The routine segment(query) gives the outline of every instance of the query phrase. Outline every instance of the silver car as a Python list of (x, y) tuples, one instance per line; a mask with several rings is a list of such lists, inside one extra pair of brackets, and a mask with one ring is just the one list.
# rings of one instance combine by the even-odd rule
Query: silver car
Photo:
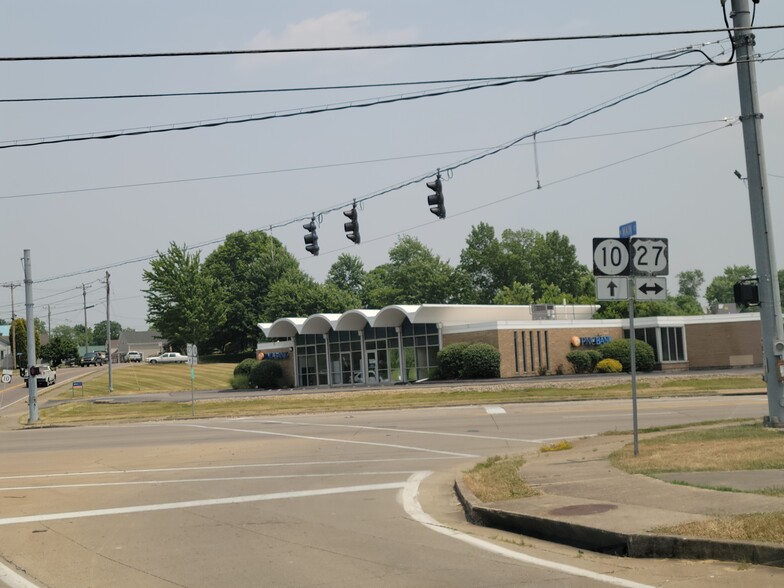
[(164, 363), (187, 363), (188, 357), (177, 352), (168, 352), (162, 354), (158, 356), (148, 357), (147, 362), (151, 364)]

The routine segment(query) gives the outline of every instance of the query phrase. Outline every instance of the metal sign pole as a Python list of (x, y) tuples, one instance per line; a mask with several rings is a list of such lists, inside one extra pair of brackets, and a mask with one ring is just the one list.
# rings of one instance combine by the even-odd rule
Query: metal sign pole
[(634, 456), (638, 456), (639, 452), (638, 437), (638, 423), (637, 400), (636, 371), (636, 358), (634, 316), (635, 309), (634, 306), (634, 298), (630, 291), (628, 300), (630, 339), (630, 349), (631, 381), (633, 409), (633, 426), (634, 448)]

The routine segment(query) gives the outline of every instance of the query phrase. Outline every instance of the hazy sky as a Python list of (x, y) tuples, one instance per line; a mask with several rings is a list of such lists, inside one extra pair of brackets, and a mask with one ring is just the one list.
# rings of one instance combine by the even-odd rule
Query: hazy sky
[[(424, 181), (364, 202), (360, 215), (362, 243), (354, 246), (344, 235), (341, 211), (322, 215), (319, 258), (305, 252), (301, 219), (435, 171), (490, 148), (537, 131), (684, 70), (662, 69), (574, 75), (362, 108), (145, 136), (0, 149), (0, 198), (3, 238), (0, 283), (23, 281), (22, 250), (31, 249), (36, 315), (46, 320), (50, 304), (53, 325), (83, 322), (81, 284), (88, 284), (89, 326), (105, 318), (103, 268), (150, 256), (174, 243), (202, 245), (202, 259), (231, 231), (275, 228), (271, 231), (300, 261), (302, 269), (321, 282), (341, 251), (360, 256), (368, 270), (384, 262), (398, 235), (411, 234), (455, 265), (471, 227), (483, 221), (497, 228), (556, 230), (570, 238), (582, 262), (591, 266), (592, 237), (617, 236), (619, 225), (636, 219), (639, 236), (670, 239), (670, 292), (677, 293), (677, 272), (701, 268), (708, 283), (728, 265), (754, 264), (747, 190), (732, 171), (746, 172), (741, 127), (723, 122), (740, 114), (735, 67), (710, 67), (562, 128), (537, 134), (536, 151), (529, 141), (456, 170), (444, 183), (447, 218), (441, 221), (429, 212)], [(289, 55), (223, 56), (76, 61), (0, 62), (0, 148), (14, 142), (309, 109), (451, 87), (461, 84), (161, 98), (32, 102), (6, 102), (11, 99), (314, 87), (525, 75), (628, 60), (697, 45), (719, 62), (730, 58), (726, 33), (620, 39)], [(708, 29), (724, 27), (720, 0), (639, 2), (490, 0), (306, 1), (16, 1), (0, 1), (0, 57), (357, 45)], [(784, 36), (780, 30), (759, 31), (756, 50), (769, 60), (757, 66), (774, 226), (784, 218), (784, 60)], [(112, 319), (136, 329), (146, 328), (142, 274), (146, 261), (111, 267)], [(784, 3), (765, 0), (757, 6), (756, 25), (784, 25)], [(704, 57), (694, 54), (674, 60), (641, 63), (644, 68), (699, 63)], [(10, 318), (10, 291), (0, 289), (0, 316)], [(778, 267), (784, 264), (784, 235), (776, 234)], [(16, 314), (24, 315), (23, 288), (15, 290)]]

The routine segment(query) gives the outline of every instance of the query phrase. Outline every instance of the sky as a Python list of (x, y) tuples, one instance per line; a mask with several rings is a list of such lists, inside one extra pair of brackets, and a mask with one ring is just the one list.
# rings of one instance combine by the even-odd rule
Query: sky
[[(111, 273), (111, 319), (137, 330), (147, 329), (143, 275), (148, 259), (173, 243), (195, 247), (203, 259), (232, 231), (268, 230), (298, 258), (303, 270), (321, 282), (341, 252), (360, 256), (367, 270), (386, 262), (389, 249), (404, 235), (412, 235), (455, 266), (472, 226), (485, 221), (500, 234), (505, 228), (560, 232), (576, 246), (579, 260), (591, 268), (593, 237), (616, 237), (620, 225), (636, 220), (639, 236), (669, 239), (669, 292), (678, 293), (677, 273), (700, 268), (708, 283), (730, 265), (755, 265), (747, 187), (733, 172), (746, 176), (736, 68), (711, 66), (637, 96), (638, 90), (687, 71), (676, 67), (705, 61), (701, 54), (637, 64), (638, 70), (582, 74), (339, 110), (333, 108), (466, 86), (449, 80), (530, 75), (635, 60), (696, 46), (720, 63), (731, 57), (726, 34), (717, 32), (607, 39), (342, 52), (52, 61), (0, 61), (0, 215), (3, 237), (0, 284), (23, 282), (23, 250), (30, 249), (35, 314), (53, 326), (83, 324), (84, 284), (89, 327), (106, 318), (104, 274)], [(15, 1), (0, 1), (0, 57), (269, 49), (421, 43), (722, 29), (724, 22), (720, 0), (640, 2), (565, 0), (535, 3), (527, 0), (267, 1)], [(773, 224), (777, 230), (784, 215), (784, 59), (784, 37), (775, 29), (758, 32), (756, 49), (766, 60), (756, 65)], [(32, 141), (311, 110), (322, 112), (182, 131), (28, 146)], [(517, 145), (443, 174), (446, 220), (429, 213), (426, 182), (439, 170), (534, 132)], [(304, 88), (309, 90), (222, 95), (84, 100), (22, 101), (18, 99)], [(784, 3), (764, 0), (757, 7), (756, 26), (784, 25)], [(313, 212), (319, 219), (319, 257), (305, 252), (302, 226)], [(359, 200), (360, 245), (345, 238), (342, 213)], [(329, 89), (315, 88), (432, 81), (430, 85)], [(0, 317), (11, 319), (10, 288), (0, 290)], [(774, 233), (778, 268), (784, 267), (784, 235)], [(24, 287), (14, 290), (16, 314), (24, 316)], [(608, 107), (565, 126), (553, 127), (601, 105)], [(383, 194), (386, 189), (419, 179), (424, 180)]]

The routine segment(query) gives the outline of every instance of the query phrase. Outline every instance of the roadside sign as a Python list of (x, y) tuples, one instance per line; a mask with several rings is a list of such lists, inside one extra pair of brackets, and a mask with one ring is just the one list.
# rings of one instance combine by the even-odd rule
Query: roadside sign
[(593, 238), (593, 257), (594, 265), (593, 272), (595, 276), (624, 276), (629, 275), (630, 266), (629, 243), (629, 239), (607, 238)]
[(631, 264), (634, 275), (648, 275), (655, 276), (668, 274), (668, 239), (662, 238), (630, 238)]
[(5, 372), (2, 376), (2, 382), (3, 384), (7, 384), (11, 382), (12, 376), (9, 374), (5, 374)]
[(597, 300), (611, 301), (612, 300), (626, 300), (628, 297), (628, 278), (624, 277), (615, 277), (599, 276), (595, 278), (596, 286), (596, 296)]
[(637, 231), (637, 226), (636, 221), (632, 221), (632, 222), (619, 226), (619, 236), (622, 238), (627, 238), (636, 235)]
[(634, 292), (636, 300), (641, 301), (661, 301), (666, 300), (667, 296), (666, 281), (666, 277), (636, 277), (634, 280)]

